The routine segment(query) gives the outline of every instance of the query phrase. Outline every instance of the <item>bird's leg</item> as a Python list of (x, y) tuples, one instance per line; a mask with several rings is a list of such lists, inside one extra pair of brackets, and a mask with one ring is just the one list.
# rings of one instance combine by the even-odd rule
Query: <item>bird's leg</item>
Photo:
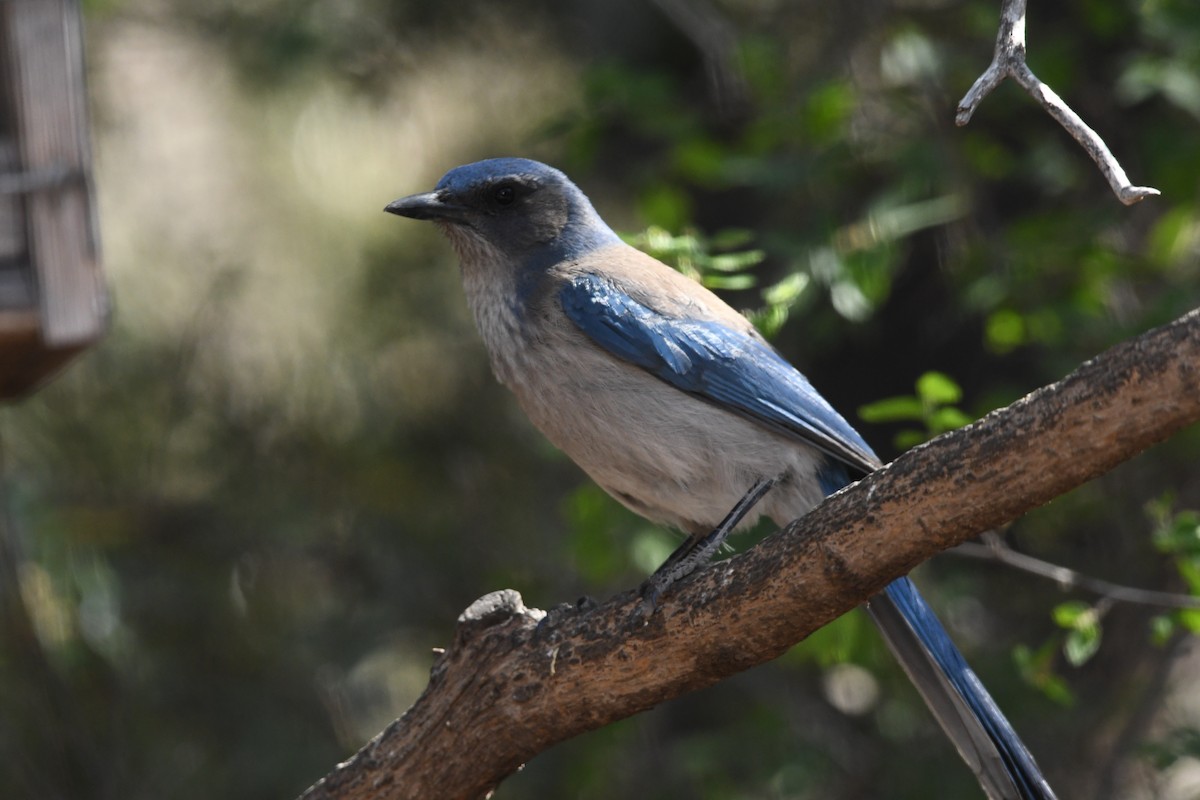
[(660, 596), (678, 580), (688, 575), (710, 560), (742, 519), (776, 483), (776, 478), (760, 478), (737, 503), (716, 528), (703, 537), (688, 537), (642, 585), (641, 596), (645, 610), (651, 613), (657, 608)]

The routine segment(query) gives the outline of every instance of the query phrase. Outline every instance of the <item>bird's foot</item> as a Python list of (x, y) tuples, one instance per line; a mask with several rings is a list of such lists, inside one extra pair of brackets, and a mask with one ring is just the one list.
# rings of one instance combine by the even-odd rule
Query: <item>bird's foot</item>
[(634, 617), (643, 622), (649, 619), (659, 608), (662, 595), (669, 583), (661, 580), (657, 572), (640, 585), (639, 598), (634, 610)]

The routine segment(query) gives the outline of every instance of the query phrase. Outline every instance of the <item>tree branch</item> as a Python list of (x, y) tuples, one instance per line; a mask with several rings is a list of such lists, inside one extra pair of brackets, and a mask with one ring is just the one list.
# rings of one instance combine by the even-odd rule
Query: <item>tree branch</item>
[(994, 561), (1036, 576), (1053, 581), (1063, 590), (1080, 589), (1098, 595), (1108, 601), (1120, 602), (1178, 609), (1200, 609), (1200, 597), (1176, 593), (1144, 589), (1117, 584), (1013, 550), (998, 536), (985, 534), (982, 543), (965, 542), (952, 549), (951, 553), (977, 559)]
[(304, 794), (304, 800), (483, 797), (524, 762), (556, 742), (602, 726), (771, 659), (933, 555), (1014, 518), (1095, 477), (1200, 418), (1200, 308), (1170, 324), (1119, 345), (1080, 366), (1072, 375), (976, 422), (916, 448), (828, 500), (759, 545), (683, 580), (644, 626), (631, 623), (638, 596), (630, 591), (595, 606), (557, 608), (548, 614), (525, 608), (518, 593), (508, 590), (483, 597), (463, 613), (452, 644), (435, 660), (428, 689), (404, 715)]
[(980, 102), (1007, 77), (1011, 77), (1035, 99), (1084, 149), (1097, 165), (1119, 199), (1126, 205), (1132, 205), (1148, 197), (1161, 194), (1156, 188), (1131, 185), (1127, 175), (1101, 137), (1091, 128), (1051, 88), (1036, 77), (1027, 65), (1025, 35), (1026, 0), (1004, 0), (993, 60), (987, 69), (976, 81), (959, 103), (955, 121), (958, 126), (966, 125)]

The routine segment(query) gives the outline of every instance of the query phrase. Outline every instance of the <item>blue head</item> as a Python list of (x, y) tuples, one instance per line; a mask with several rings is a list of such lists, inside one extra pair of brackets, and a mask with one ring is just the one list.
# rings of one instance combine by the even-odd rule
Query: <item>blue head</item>
[(465, 264), (472, 260), (484, 260), (493, 265), (500, 261), (522, 271), (541, 270), (561, 261), (575, 259), (598, 247), (619, 241), (615, 233), (601, 220), (585, 195), (560, 171), (539, 162), (518, 158), (495, 158), (458, 167), (445, 174), (433, 191), (402, 198), (387, 205), (385, 211), (407, 217), (438, 222), (453, 242)]

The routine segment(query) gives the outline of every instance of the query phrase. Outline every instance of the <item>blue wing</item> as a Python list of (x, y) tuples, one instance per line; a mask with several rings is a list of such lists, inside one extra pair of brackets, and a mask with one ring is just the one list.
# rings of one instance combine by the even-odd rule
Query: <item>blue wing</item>
[(858, 433), (816, 392), (806, 378), (765, 343), (747, 333), (713, 322), (671, 318), (637, 301), (611, 283), (597, 276), (583, 275), (569, 279), (558, 294), (565, 313), (582, 332), (605, 350), (647, 371), (679, 389), (779, 431), (804, 440), (857, 470), (869, 471), (878, 465), (878, 459)]

